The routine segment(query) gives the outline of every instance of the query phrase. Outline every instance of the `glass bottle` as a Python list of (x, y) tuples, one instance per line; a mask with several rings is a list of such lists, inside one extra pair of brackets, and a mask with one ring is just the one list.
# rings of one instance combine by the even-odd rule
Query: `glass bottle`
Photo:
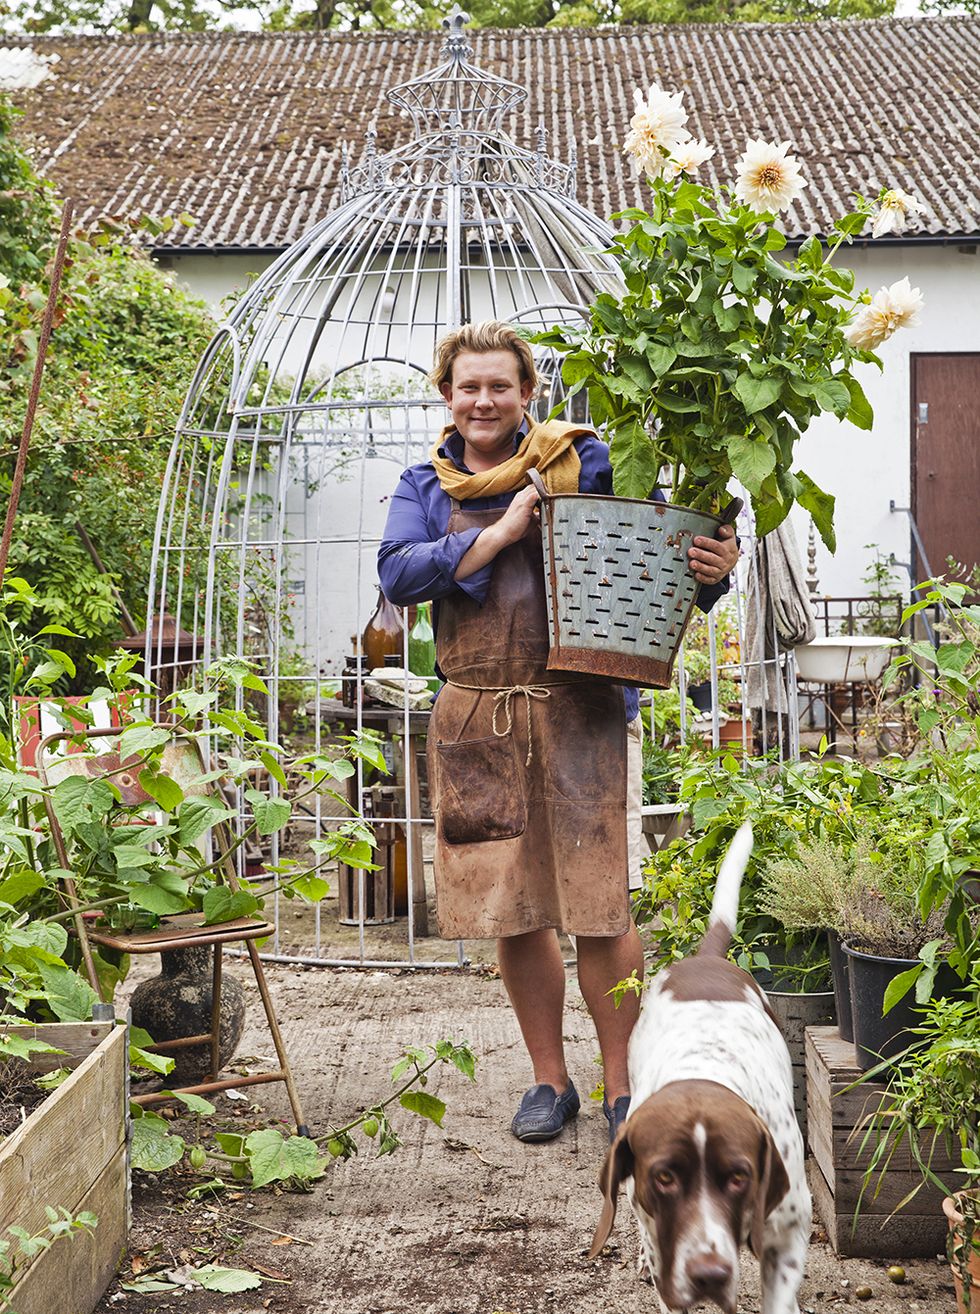
[(378, 604), (363, 633), (361, 651), (367, 656), (369, 669), (385, 666), (384, 658), (388, 654), (401, 654), (403, 649), (403, 637), (404, 631), (401, 613), (386, 597), (379, 586), (378, 593)]
[(417, 618), (408, 638), (408, 654), (409, 668), (413, 674), (431, 680), (435, 673), (436, 650), (428, 603), (424, 603), (419, 605)]

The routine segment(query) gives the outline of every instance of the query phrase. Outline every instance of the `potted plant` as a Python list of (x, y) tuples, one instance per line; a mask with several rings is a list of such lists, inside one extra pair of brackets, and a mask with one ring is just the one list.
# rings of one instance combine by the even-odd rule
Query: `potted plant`
[(900, 1150), (905, 1148), (921, 1179), (898, 1207), (904, 1207), (925, 1186), (937, 1187), (944, 1194), (943, 1208), (949, 1227), (948, 1252), (953, 1274), (957, 1311), (980, 1310), (980, 1075), (980, 964), (973, 965), (967, 990), (956, 1000), (936, 999), (925, 1008), (912, 1036), (912, 1044), (900, 1055), (866, 1075), (870, 1078), (888, 1078), (885, 1099), (866, 1123), (864, 1142), (872, 1147), (863, 1187), (871, 1190)]
[(645, 100), (639, 92), (624, 148), (653, 187), (650, 212), (634, 208), (612, 217), (625, 223), (608, 248), (623, 275), (624, 291), (599, 293), (583, 326), (560, 326), (535, 338), (560, 353), (567, 398), (586, 388), (592, 420), (603, 427), (610, 444), (615, 494), (645, 500), (659, 488), (671, 503), (714, 513), (725, 504), (733, 479), (749, 492), (757, 534), (769, 533), (797, 501), (807, 508), (830, 551), (834, 549), (833, 498), (795, 465), (795, 444), (817, 414), (828, 412), (868, 430), (874, 415), (853, 369), (857, 363), (881, 363), (874, 350), (899, 327), (913, 323), (923, 299), (906, 278), (875, 295), (854, 291), (854, 274), (831, 263), (839, 247), (880, 217), (901, 232), (906, 216), (921, 206), (900, 190), (882, 191), (874, 203), (858, 198), (855, 210), (836, 220), (830, 242), (811, 236), (788, 262), (777, 258), (787, 241), (776, 219), (808, 186), (788, 144), (748, 141), (732, 182), (713, 189), (691, 177), (715, 149), (690, 137), (682, 94), (651, 87)]

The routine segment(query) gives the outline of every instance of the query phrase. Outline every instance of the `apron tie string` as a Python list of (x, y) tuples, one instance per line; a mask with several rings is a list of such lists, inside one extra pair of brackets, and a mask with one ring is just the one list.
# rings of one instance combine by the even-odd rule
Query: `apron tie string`
[[(513, 698), (518, 695), (524, 695), (526, 707), (528, 748), (525, 765), (530, 766), (533, 757), (531, 705), (532, 699), (542, 699), (550, 698), (552, 692), (547, 687), (535, 685), (516, 685), (499, 690), (495, 695), (491, 725), (495, 736), (503, 738), (510, 734), (513, 728), (513, 711), (512, 706)], [(506, 717), (506, 724), (502, 729), (498, 727), (498, 715), (502, 711)]]

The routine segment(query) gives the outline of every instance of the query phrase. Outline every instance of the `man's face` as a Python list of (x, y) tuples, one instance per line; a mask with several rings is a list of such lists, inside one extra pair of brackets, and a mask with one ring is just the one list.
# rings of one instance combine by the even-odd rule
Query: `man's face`
[(532, 392), (531, 383), (521, 381), (519, 362), (515, 354), (507, 349), (483, 353), (463, 352), (454, 359), (451, 381), (442, 386), (442, 394), (448, 405), (455, 425), (464, 440), (464, 458), (469, 469), (475, 471), (489, 469), (512, 456), (514, 434), (519, 426)]

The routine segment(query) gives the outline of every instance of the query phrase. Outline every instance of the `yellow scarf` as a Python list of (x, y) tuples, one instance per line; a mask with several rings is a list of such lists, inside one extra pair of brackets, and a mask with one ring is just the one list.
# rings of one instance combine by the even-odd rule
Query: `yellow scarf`
[(572, 442), (581, 434), (592, 434), (593, 430), (587, 427), (554, 421), (539, 423), (531, 421), (530, 427), (513, 456), (489, 470), (470, 475), (459, 470), (452, 460), (439, 454), (439, 450), (455, 429), (454, 425), (446, 426), (429, 455), (437, 474), (441, 487), (450, 496), (458, 500), (487, 497), (518, 490), (527, 484), (526, 474), (529, 469), (537, 467), (549, 494), (573, 494), (578, 492), (581, 462)]

